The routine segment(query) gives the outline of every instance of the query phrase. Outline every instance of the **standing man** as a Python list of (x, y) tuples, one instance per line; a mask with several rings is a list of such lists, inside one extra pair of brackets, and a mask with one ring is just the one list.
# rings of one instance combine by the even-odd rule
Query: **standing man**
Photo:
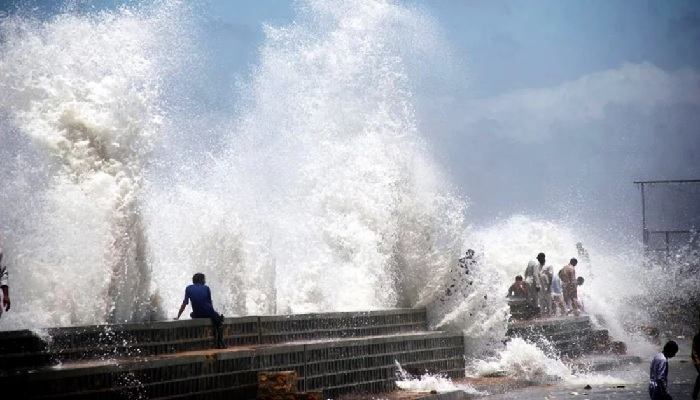
[(552, 290), (553, 267), (549, 265), (544, 267), (541, 274), (540, 279), (542, 285), (542, 289), (539, 293), (539, 301), (541, 309), (542, 314), (549, 317), (552, 313)]
[(562, 268), (560, 276), (562, 284), (564, 301), (567, 305), (571, 301), (571, 309), (576, 317), (579, 313), (577, 290), (578, 283), (577, 281), (575, 268), (578, 263), (577, 258), (572, 258), (569, 264)]
[(193, 284), (186, 287), (184, 300), (175, 319), (177, 321), (191, 300), (193, 312), (190, 314), (191, 318), (210, 318), (214, 327), (215, 347), (221, 349), (227, 348), (223, 338), (223, 322), (224, 318), (223, 314), (219, 314), (213, 307), (210, 288), (205, 283), (205, 275), (201, 273), (195, 273), (192, 279)]
[(560, 276), (561, 274), (561, 270), (560, 272), (553, 274), (551, 288), (551, 295), (553, 303), (551, 313), (552, 316), (556, 316), (556, 309), (559, 308), (560, 310), (560, 316), (566, 316), (566, 305), (563, 299), (563, 293), (561, 280)]
[(546, 259), (544, 253), (539, 253), (536, 259), (529, 262), (526, 268), (525, 274), (525, 281), (528, 285), (528, 298), (535, 309), (538, 310), (540, 306), (539, 301), (539, 293), (542, 289), (541, 278), (542, 267), (544, 266)]
[(653, 359), (650, 368), (649, 392), (651, 400), (673, 400), (668, 390), (668, 359), (673, 358), (676, 354), (678, 350), (678, 346), (676, 342), (672, 341), (668, 341), (665, 345), (662, 352), (657, 354)]
[[(697, 334), (694, 337), (692, 343), (691, 351), (691, 355), (692, 361), (698, 374), (696, 378), (692, 394), (692, 400), (699, 400), (700, 388), (700, 327)], [(698, 321), (700, 324), (700, 317)]]
[(7, 267), (2, 265), (3, 251), (1, 246), (0, 248), (0, 286), (2, 294), (2, 306), (0, 306), (0, 314), (1, 316), (3, 311), (9, 311), (11, 304), (9, 293), (9, 281)]

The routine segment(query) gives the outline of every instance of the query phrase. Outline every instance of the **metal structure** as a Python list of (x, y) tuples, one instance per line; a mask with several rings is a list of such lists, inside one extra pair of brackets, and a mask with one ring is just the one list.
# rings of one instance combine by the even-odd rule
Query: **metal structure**
[[(642, 201), (642, 221), (644, 254), (647, 256), (664, 252), (667, 258), (671, 253), (671, 237), (678, 235), (687, 235), (689, 238), (692, 232), (690, 229), (684, 230), (674, 230), (652, 229), (648, 228), (647, 215), (647, 204), (645, 196), (645, 185), (674, 184), (700, 184), (700, 179), (695, 179), (691, 180), (664, 180), (642, 181), (635, 181), (634, 183), (640, 186)], [(650, 241), (651, 237), (657, 235), (662, 235), (664, 246), (654, 248), (650, 247)]]

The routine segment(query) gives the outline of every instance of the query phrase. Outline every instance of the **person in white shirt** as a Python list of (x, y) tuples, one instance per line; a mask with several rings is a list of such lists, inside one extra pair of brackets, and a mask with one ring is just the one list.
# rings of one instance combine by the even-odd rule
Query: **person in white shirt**
[(668, 359), (673, 358), (678, 351), (678, 346), (676, 342), (672, 341), (668, 341), (665, 345), (662, 352), (657, 354), (653, 359), (650, 368), (649, 393), (651, 400), (671, 400), (672, 398), (668, 389), (668, 374), (669, 370), (668, 365)]
[(540, 309), (539, 298), (540, 298), (539, 293), (543, 287), (541, 280), (541, 272), (546, 260), (546, 257), (544, 253), (539, 253), (536, 259), (529, 262), (526, 268), (524, 276), (525, 277), (525, 281), (528, 285), (528, 297), (533, 306), (537, 309)]
[(552, 278), (551, 293), (552, 300), (553, 304), (551, 312), (551, 316), (555, 316), (557, 308), (561, 309), (560, 310), (560, 316), (565, 316), (567, 312), (566, 309), (566, 305), (563, 298), (563, 294), (561, 280), (559, 273), (555, 273)]
[(553, 275), (553, 267), (549, 265), (544, 267), (540, 275), (540, 280), (542, 287), (539, 293), (539, 301), (541, 309), (541, 314), (544, 316), (550, 316), (552, 313), (552, 304), (551, 287)]

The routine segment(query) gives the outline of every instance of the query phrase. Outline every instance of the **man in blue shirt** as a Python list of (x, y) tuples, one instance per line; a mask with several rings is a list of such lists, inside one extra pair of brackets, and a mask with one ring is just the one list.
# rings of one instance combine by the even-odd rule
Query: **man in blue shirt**
[(210, 318), (214, 327), (215, 347), (222, 349), (226, 347), (223, 337), (223, 322), (224, 318), (223, 314), (219, 314), (213, 307), (210, 288), (205, 283), (205, 275), (201, 273), (197, 273), (192, 277), (193, 284), (188, 286), (185, 291), (185, 296), (183, 302), (175, 319), (178, 320), (191, 300), (193, 312), (190, 314), (191, 318)]
[(668, 359), (674, 357), (678, 351), (678, 347), (677, 343), (673, 341), (669, 341), (665, 345), (662, 352), (657, 354), (652, 361), (650, 369), (649, 392), (651, 400), (672, 400), (668, 390)]

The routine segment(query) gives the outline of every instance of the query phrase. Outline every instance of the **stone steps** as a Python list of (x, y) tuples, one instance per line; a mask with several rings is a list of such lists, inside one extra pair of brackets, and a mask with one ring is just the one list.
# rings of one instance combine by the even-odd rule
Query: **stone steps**
[[(428, 331), (425, 310), (406, 309), (368, 312), (232, 318), (226, 320), (225, 338), (230, 347), (222, 350), (211, 350), (211, 329), (209, 321), (194, 320), (54, 329), (48, 331), (56, 335), (51, 342), (38, 346), (36, 336), (21, 332), (0, 332), (0, 360), (13, 367), (0, 369), (0, 386), (24, 399), (119, 399), (126, 398), (219, 399), (255, 399), (259, 372), (290, 370), (298, 372), (299, 389), (305, 391), (323, 391), (324, 399), (346, 393), (372, 393), (387, 392), (394, 389), (396, 362), (407, 368), (440, 372), (452, 377), (464, 377), (464, 342), (461, 334)], [(18, 366), (19, 354), (30, 357), (38, 355), (50, 358), (50, 365)], [(16, 343), (24, 343), (13, 351), (9, 343)]]
[[(204, 350), (212, 347), (212, 337), (211, 322), (207, 319), (106, 325), (46, 329), (42, 336), (50, 339), (44, 340), (31, 331), (0, 332), (0, 370), (35, 367), (43, 365), (70, 361), (137, 356), (147, 356), (176, 353), (194, 350)], [(425, 310), (407, 309), (381, 311), (241, 317), (225, 319), (224, 326), (225, 343), (229, 346), (241, 346), (315, 340), (394, 334), (427, 330)]]
[(598, 353), (607, 354), (625, 354), (618, 349), (625, 347), (623, 342), (612, 342), (606, 329), (594, 329), (589, 316), (585, 316), (572, 317), (574, 316), (510, 322), (506, 336), (510, 338), (519, 337), (536, 344), (546, 351), (553, 350), (556, 356), (569, 358)]

